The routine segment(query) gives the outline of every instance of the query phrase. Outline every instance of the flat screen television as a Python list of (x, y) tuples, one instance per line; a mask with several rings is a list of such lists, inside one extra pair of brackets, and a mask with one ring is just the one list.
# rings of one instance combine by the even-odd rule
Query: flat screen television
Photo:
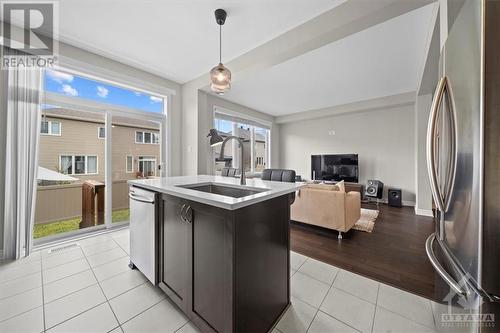
[(311, 155), (311, 179), (327, 181), (339, 181), (343, 180), (347, 182), (358, 182), (358, 154), (329, 154), (327, 155)]

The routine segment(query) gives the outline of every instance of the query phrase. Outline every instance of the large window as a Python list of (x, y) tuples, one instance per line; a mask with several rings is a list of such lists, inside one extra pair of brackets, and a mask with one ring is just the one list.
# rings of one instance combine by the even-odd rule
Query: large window
[(214, 147), (213, 152), (215, 164), (215, 172), (218, 173), (224, 167), (240, 168), (242, 162), (246, 172), (261, 172), (266, 168), (270, 168), (269, 162), (270, 152), (269, 146), (270, 138), (270, 131), (269, 127), (252, 120), (246, 120), (239, 117), (234, 117), (223, 113), (215, 112), (214, 126), (223, 138), (230, 136), (236, 136), (242, 140), (244, 152), (243, 161), (241, 161), (241, 152), (237, 140), (230, 140), (225, 146), (223, 159), (220, 158), (221, 145)]
[(96, 155), (61, 155), (60, 157), (59, 168), (62, 173), (68, 175), (94, 175), (98, 174), (98, 160)]
[(163, 113), (164, 109), (164, 99), (150, 94), (109, 84), (108, 83), (87, 78), (63, 71), (58, 71), (51, 69), (47, 69), (45, 73), (44, 83), (44, 87), (47, 92), (73, 97), (76, 97), (108, 104), (116, 105), (147, 112), (158, 113)]
[[(87, 231), (113, 227), (115, 222), (127, 223), (129, 219), (128, 180), (139, 178), (160, 176), (159, 165), (166, 162), (162, 155), (162, 132), (167, 124), (165, 111), (166, 99), (119, 84), (113, 84), (109, 81), (84, 77), (65, 70), (57, 71), (47, 69), (44, 73), (44, 83), (45, 95), (43, 100), (40, 136), (39, 168), (34, 238), (40, 238), (36, 244)], [(144, 144), (135, 144), (136, 140)], [(55, 236), (60, 233), (65, 235)]]

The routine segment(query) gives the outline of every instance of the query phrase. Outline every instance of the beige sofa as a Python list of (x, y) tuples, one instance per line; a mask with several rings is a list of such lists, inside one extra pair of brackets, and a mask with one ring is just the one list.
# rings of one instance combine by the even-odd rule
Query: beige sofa
[(291, 207), (291, 219), (300, 222), (319, 226), (339, 231), (338, 239), (342, 239), (342, 232), (346, 232), (352, 228), (359, 219), (361, 210), (360, 193), (354, 191), (346, 193), (343, 188), (343, 183), (340, 187), (333, 185), (311, 184), (303, 188), (297, 193), (295, 201)]

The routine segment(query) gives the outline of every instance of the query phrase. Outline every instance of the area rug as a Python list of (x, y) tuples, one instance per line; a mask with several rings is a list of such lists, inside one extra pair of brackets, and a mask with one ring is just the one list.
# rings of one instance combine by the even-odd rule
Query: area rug
[(374, 225), (377, 218), (379, 214), (379, 210), (374, 210), (361, 208), (361, 214), (360, 219), (354, 224), (353, 229), (370, 233), (373, 231)]

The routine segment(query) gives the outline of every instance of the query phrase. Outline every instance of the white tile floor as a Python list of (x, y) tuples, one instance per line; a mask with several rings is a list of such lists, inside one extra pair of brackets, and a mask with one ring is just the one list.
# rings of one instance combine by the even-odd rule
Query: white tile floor
[[(171, 332), (190, 333), (198, 331), (177, 308), (168, 300), (160, 289), (152, 286), (139, 271), (128, 269), (129, 235), (128, 229), (77, 241), (79, 245), (50, 255), (47, 250), (41, 250), (20, 261), (0, 265), (0, 332), (113, 332)], [(272, 333), (314, 332), (434, 332), (435, 325), (430, 301), (403, 291), (296, 253), (292, 252), (291, 263), (292, 304)]]

